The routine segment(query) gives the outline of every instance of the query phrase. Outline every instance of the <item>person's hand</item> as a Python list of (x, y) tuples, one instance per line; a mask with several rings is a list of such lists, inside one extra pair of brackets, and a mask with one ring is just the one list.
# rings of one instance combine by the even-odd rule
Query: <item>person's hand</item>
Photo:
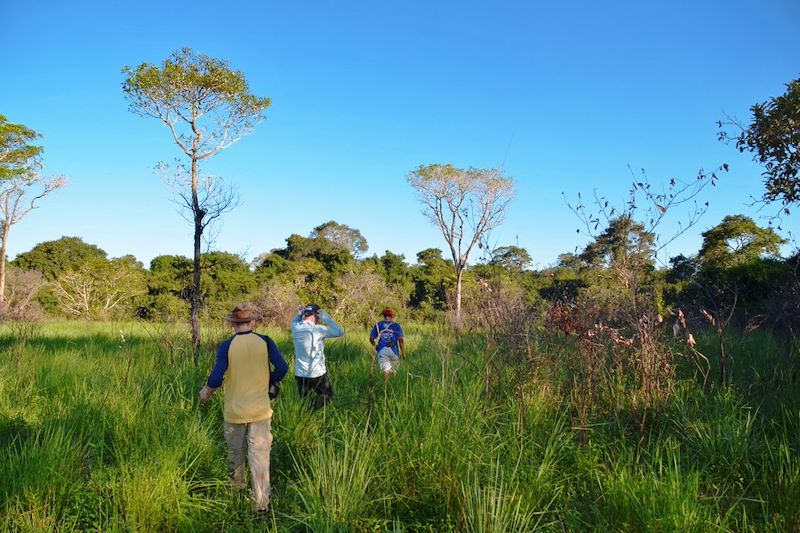
[(273, 400), (279, 395), (280, 391), (280, 385), (277, 383), (273, 384), (270, 384), (268, 390), (268, 395), (271, 401), (272, 400)]
[(199, 394), (199, 400), (201, 404), (206, 404), (210, 399), (216, 390), (205, 385), (200, 391)]

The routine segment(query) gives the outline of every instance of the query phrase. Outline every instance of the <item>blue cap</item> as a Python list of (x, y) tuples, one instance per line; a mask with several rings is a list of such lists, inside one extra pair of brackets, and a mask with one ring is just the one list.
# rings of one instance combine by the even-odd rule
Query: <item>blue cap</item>
[(302, 309), (301, 314), (304, 318), (305, 317), (315, 314), (319, 312), (320, 308), (318, 305), (314, 304), (309, 304)]

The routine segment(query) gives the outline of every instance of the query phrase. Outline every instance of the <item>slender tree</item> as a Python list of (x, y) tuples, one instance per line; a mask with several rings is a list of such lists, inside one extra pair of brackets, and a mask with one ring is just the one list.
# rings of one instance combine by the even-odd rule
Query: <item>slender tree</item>
[(171, 183), (185, 183), (188, 189), (179, 194), (189, 210), (194, 227), (193, 286), (191, 297), (191, 323), (193, 352), (196, 362), (199, 355), (200, 340), (201, 278), (201, 245), (203, 234), (209, 223), (235, 204), (235, 195), (220, 187), (218, 180), (209, 180), (204, 184), (199, 167), (200, 162), (212, 157), (249, 133), (264, 118), (271, 99), (252, 95), (243, 73), (231, 69), (227, 61), (212, 58), (185, 48), (170, 55), (160, 66), (144, 63), (135, 68), (124, 67), (123, 90), (131, 111), (139, 115), (158, 119), (168, 127), (174, 141), (188, 159), (189, 165), (182, 177)]
[(420, 167), (408, 175), (407, 180), (416, 191), (419, 199), (424, 207), (423, 212), (441, 231), (451, 252), (456, 276), (455, 319), (456, 327), (461, 327), (461, 299), (463, 273), (467, 266), (470, 254), (480, 240), (503, 221), (508, 206), (514, 195), (513, 177), (504, 177), (500, 169), (460, 169), (450, 165), (433, 164)]
[(66, 181), (63, 177), (47, 178), (40, 174), (42, 147), (29, 144), (39, 137), (38, 133), (22, 125), (9, 123), (4, 115), (0, 115), (0, 214), (2, 218), (0, 224), (0, 304), (5, 304), (6, 259), (9, 235), (12, 227), (19, 222), (36, 207), (39, 200), (65, 185)]

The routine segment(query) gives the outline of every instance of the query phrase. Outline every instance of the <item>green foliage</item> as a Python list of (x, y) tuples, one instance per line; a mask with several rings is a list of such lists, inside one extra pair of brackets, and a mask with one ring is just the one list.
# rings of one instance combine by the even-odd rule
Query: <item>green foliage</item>
[(295, 261), (307, 259), (312, 259), (316, 261), (328, 272), (334, 272), (353, 262), (353, 257), (348, 249), (324, 237), (313, 237), (307, 238), (294, 234), (287, 238), (287, 248), (273, 251), (288, 260)]
[[(143, 63), (134, 68), (125, 66), (123, 70), (124, 75), (123, 90), (133, 112), (145, 116), (155, 117), (169, 125), (175, 133), (175, 141), (187, 155), (194, 154), (194, 158), (203, 159), (212, 155), (246, 133), (264, 118), (263, 114), (271, 103), (269, 98), (258, 97), (250, 93), (248, 83), (242, 73), (231, 69), (228, 62), (197, 53), (186, 47), (173, 53), (159, 66)], [(202, 115), (206, 124), (214, 124), (214, 129), (209, 129), (197, 121)], [(177, 129), (181, 125), (186, 129)]]
[(447, 291), (455, 282), (452, 262), (443, 259), (441, 250), (437, 248), (430, 248), (417, 253), (417, 265), (411, 268), (411, 277), (414, 283), (414, 291), (409, 304), (428, 315), (432, 312), (446, 309), (448, 304)]
[(30, 251), (18, 254), (13, 263), (20, 268), (38, 271), (49, 281), (53, 281), (60, 275), (64, 273), (79, 270), (88, 263), (94, 260), (106, 260), (107, 253), (95, 245), (86, 243), (79, 237), (65, 237), (53, 241), (45, 241), (34, 246)]
[(766, 255), (778, 256), (780, 252), (780, 246), (787, 241), (782, 238), (771, 228), (761, 228), (750, 218), (744, 215), (728, 215), (717, 225), (702, 233), (703, 243), (697, 257), (704, 269), (721, 269), (742, 265), (753, 262)]
[(323, 238), (350, 252), (354, 256), (358, 256), (364, 254), (368, 249), (367, 240), (362, 236), (360, 231), (343, 224), (340, 224), (334, 221), (329, 221), (314, 228), (309, 236), (313, 239)]
[(395, 254), (388, 250), (386, 250), (383, 256), (377, 259), (382, 268), (382, 272), (388, 285), (397, 288), (401, 295), (403, 300), (407, 301), (413, 290), (413, 283), (410, 267), (406, 264), (404, 255)]
[(586, 269), (586, 264), (573, 254), (562, 254), (559, 258), (559, 263), (554, 267), (538, 272), (531, 273), (528, 277), (529, 293), (533, 293), (533, 299), (540, 297), (549, 301), (575, 302), (581, 290), (587, 286), (584, 276)]
[(21, 124), (10, 123), (4, 115), (0, 114), (0, 180), (7, 180), (24, 175), (40, 167), (40, 157), (43, 151), (43, 147), (30, 144), (40, 137), (39, 133)]
[(115, 259), (96, 258), (85, 262), (80, 269), (62, 272), (53, 283), (53, 295), (63, 313), (70, 317), (98, 319), (103, 320), (114, 317), (130, 317), (137, 306), (137, 299), (146, 293), (145, 273), (139, 263), (131, 261), (129, 257)]
[[(146, 318), (172, 319), (185, 316), (191, 291), (193, 266), (191, 260), (182, 256), (158, 256), (151, 261), (150, 273), (147, 279), (147, 295), (143, 300), (138, 314)], [(234, 302), (246, 300), (256, 292), (256, 279), (248, 264), (238, 256), (223, 252), (211, 252), (201, 255), (201, 283), (206, 311), (212, 316), (218, 317), (227, 312)]]
[(761, 228), (748, 217), (741, 215), (725, 216), (721, 223), (703, 233), (703, 245), (697, 256), (689, 257), (681, 256), (671, 259), (672, 267), (666, 275), (666, 295), (669, 303), (685, 307), (687, 312), (710, 313), (716, 329), (730, 327), (751, 328), (765, 324), (791, 332), (793, 320), (788, 317), (796, 313), (798, 302), (795, 296), (799, 287), (792, 262), (778, 259), (779, 248), (785, 241), (771, 228)]
[(255, 265), (255, 277), (258, 284), (260, 285), (282, 275), (289, 273), (291, 268), (288, 260), (278, 253), (270, 252), (259, 256)]
[(490, 263), (498, 265), (510, 270), (521, 271), (525, 270), (530, 264), (532, 259), (529, 253), (523, 248), (514, 245), (510, 246), (499, 247), (492, 251)]
[(607, 228), (586, 247), (580, 257), (586, 263), (593, 266), (601, 266), (609, 268), (622, 268), (626, 270), (641, 270), (652, 268), (654, 257), (654, 248), (655, 234), (646, 231), (643, 225), (633, 220), (631, 216), (626, 214), (617, 217), (609, 221)]
[(201, 255), (201, 287), (203, 287), (203, 300), (206, 304), (206, 308), (212, 312), (212, 316), (220, 317), (229, 311), (234, 302), (243, 300), (255, 290), (255, 280), (253, 274), (244, 260), (233, 254), (221, 252), (212, 252)]
[[(765, 187), (764, 200), (770, 202), (778, 200), (785, 205), (800, 202), (800, 181), (797, 176), (800, 169), (800, 78), (787, 84), (787, 91), (783, 94), (752, 106), (752, 121), (736, 139), (736, 146), (742, 152), (747, 151), (754, 154), (754, 158), (765, 167), (764, 173)], [(728, 134), (722, 133), (721, 138), (726, 139)]]
[(155, 295), (168, 294), (177, 297), (187, 299), (191, 289), (193, 264), (192, 266), (192, 260), (184, 256), (166, 255), (162, 255), (152, 259), (150, 265), (150, 276), (148, 282), (149, 290), (150, 294)]

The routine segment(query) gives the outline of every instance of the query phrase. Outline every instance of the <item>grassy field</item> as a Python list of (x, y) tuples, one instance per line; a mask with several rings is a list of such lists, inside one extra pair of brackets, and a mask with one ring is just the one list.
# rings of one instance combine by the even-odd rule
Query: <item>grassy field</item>
[[(800, 531), (800, 393), (798, 389), (798, 354), (763, 334), (727, 339), (734, 361), (732, 386), (701, 389), (686, 365), (667, 408), (653, 414), (644, 433), (632, 430), (623, 413), (597, 409), (586, 427), (574, 428), (574, 410), (551, 362), (570, 358), (569, 349), (551, 343), (530, 361), (547, 358), (550, 372), (534, 372), (522, 387), (496, 389), (486, 395), (480, 344), (406, 323), (409, 357), (386, 387), (377, 372), (371, 378), (366, 331), (349, 331), (347, 337), (327, 342), (329, 372), (337, 395), (324, 412), (310, 412), (299, 399), (290, 373), (274, 406), (272, 467), (273, 505), (267, 523), (252, 518), (247, 496), (227, 490), (221, 395), (202, 408), (196, 397), (213, 361), (211, 347), (228, 334), (221, 326), (204, 330), (208, 344), (197, 368), (186, 358), (184, 332), (143, 324), (60, 323), (39, 325), (3, 325), (0, 332), (0, 531), (264, 531), (510, 531)], [(292, 365), (288, 332), (262, 330), (274, 337)], [(700, 340), (713, 355), (714, 338)]]

